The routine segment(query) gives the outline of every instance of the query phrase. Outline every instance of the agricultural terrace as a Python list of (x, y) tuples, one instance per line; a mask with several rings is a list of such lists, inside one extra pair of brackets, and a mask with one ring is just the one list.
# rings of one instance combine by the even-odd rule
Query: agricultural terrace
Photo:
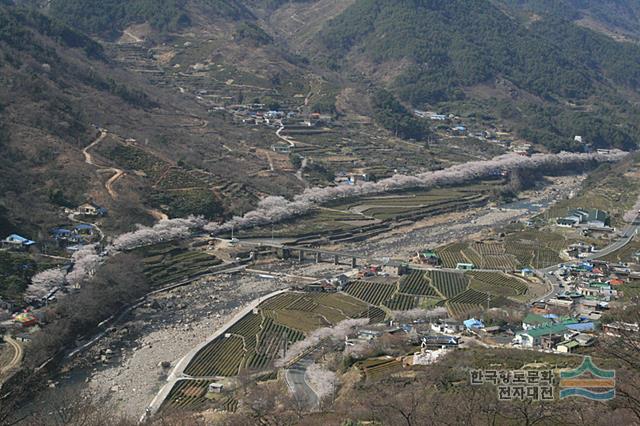
[(608, 212), (611, 216), (612, 226), (619, 227), (623, 224), (623, 217), (626, 212), (632, 209), (640, 193), (640, 157), (636, 152), (620, 163), (603, 165), (593, 172), (589, 176), (584, 182), (580, 191), (576, 196), (568, 200), (560, 201), (544, 213), (544, 218), (550, 220), (565, 216), (569, 210), (577, 208), (596, 208)]
[(208, 393), (208, 385), (214, 381), (206, 380), (191, 380), (187, 379), (178, 381), (172, 389), (160, 408), (160, 411), (169, 411), (182, 409), (197, 410), (201, 409), (213, 403), (215, 408), (222, 411), (235, 412), (238, 406), (238, 401), (232, 397), (214, 393)]
[(186, 367), (184, 373), (196, 378), (229, 377), (237, 375), (242, 368), (251, 371), (261, 371), (270, 368), (273, 361), (283, 354), (288, 346), (305, 338), (305, 335), (320, 327), (332, 326), (346, 319), (353, 318), (367, 317), (369, 310), (366, 304), (345, 294), (335, 294), (283, 293), (262, 303), (252, 312), (246, 315), (230, 327), (224, 333), (201, 349)]
[(469, 205), (482, 203), (488, 200), (490, 192), (503, 182), (496, 180), (491, 180), (460, 187), (444, 188), (437, 188), (425, 191), (414, 190), (376, 196), (363, 197), (349, 202), (331, 206), (337, 210), (346, 211), (360, 214), (366, 217), (382, 220), (393, 219), (397, 220), (412, 217), (416, 215), (422, 215), (435, 214), (441, 211), (454, 211), (463, 209)]
[(140, 250), (145, 256), (143, 260), (144, 272), (150, 282), (155, 286), (161, 286), (199, 276), (208, 272), (211, 268), (221, 264), (221, 260), (206, 252), (198, 250), (190, 250), (186, 247), (176, 246), (169, 243), (146, 248)]
[(514, 299), (525, 301), (529, 291), (529, 283), (523, 279), (514, 276), (496, 272), (491, 272), (471, 271), (466, 273), (470, 278), (470, 288), (479, 291), (496, 296), (502, 296)]
[[(288, 126), (282, 135), (290, 135), (297, 143), (292, 152), (313, 159), (315, 163), (334, 173), (352, 170), (354, 161), (362, 165), (362, 173), (381, 178), (392, 176), (398, 169), (409, 174), (430, 168), (442, 167), (449, 164), (463, 162), (480, 157), (489, 159), (504, 153), (504, 149), (496, 145), (476, 142), (472, 140), (465, 141), (465, 150), (454, 150), (448, 145), (434, 142), (427, 151), (421, 146), (392, 138), (382, 137), (369, 126), (351, 121), (348, 126), (339, 129), (298, 127)], [(332, 105), (335, 100), (335, 88), (331, 88), (329, 98)], [(312, 102), (316, 103), (320, 100), (316, 97), (317, 90), (313, 90)], [(306, 173), (312, 176), (312, 169)]]
[(357, 368), (367, 381), (374, 381), (387, 376), (391, 374), (399, 372), (403, 370), (402, 361), (390, 356), (383, 356), (385, 357), (371, 358), (357, 362), (353, 365)]
[(487, 204), (496, 187), (502, 185), (502, 180), (489, 180), (463, 186), (425, 190), (412, 190), (380, 195), (337, 201), (316, 209), (305, 215), (286, 222), (267, 227), (238, 231), (238, 238), (267, 237), (273, 235), (280, 237), (299, 237), (324, 232), (352, 231), (358, 228), (389, 221), (408, 220), (415, 220), (447, 212), (462, 211), (471, 207)]
[(578, 242), (578, 238), (571, 238), (559, 232), (532, 230), (520, 230), (509, 234), (500, 240), (479, 241), (473, 242), (455, 243), (444, 246), (436, 250), (445, 268), (456, 268), (458, 263), (472, 263), (477, 269), (512, 271), (527, 267), (539, 269), (563, 262), (561, 254), (571, 243)]
[(462, 316), (469, 312), (494, 307), (526, 302), (530, 297), (530, 287), (527, 281), (519, 277), (496, 271), (472, 271), (465, 273), (461, 271), (430, 270), (432, 271), (414, 271), (395, 282), (353, 281), (346, 286), (344, 291), (368, 304), (378, 306), (382, 309), (389, 311), (397, 311), (408, 310), (418, 307), (428, 307), (436, 305), (445, 305), (454, 316)]

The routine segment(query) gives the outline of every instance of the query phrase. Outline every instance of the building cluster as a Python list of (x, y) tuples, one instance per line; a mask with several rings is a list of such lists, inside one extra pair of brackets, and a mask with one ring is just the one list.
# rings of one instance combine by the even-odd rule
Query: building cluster
[(610, 227), (611, 223), (610, 217), (608, 213), (602, 210), (596, 209), (587, 209), (580, 208), (571, 210), (565, 217), (557, 218), (556, 223), (559, 227), (580, 228), (587, 230), (601, 230), (612, 231), (614, 230)]
[(596, 336), (595, 332), (599, 329), (600, 325), (598, 321), (593, 321), (586, 317), (581, 316), (573, 317), (569, 316), (561, 317), (557, 315), (549, 313), (543, 315), (534, 313), (530, 313), (522, 320), (522, 330), (516, 332), (513, 342), (514, 345), (526, 348), (535, 348), (548, 351), (553, 351), (563, 353), (572, 352), (579, 347), (592, 346), (596, 340)]
[[(58, 226), (49, 230), (49, 238), (39, 242), (30, 239), (30, 238), (14, 233), (0, 240), (0, 247), (7, 250), (16, 251), (33, 251), (37, 249), (44, 252), (53, 245), (71, 251), (77, 251), (82, 245), (92, 243), (101, 237), (100, 231), (94, 224), (82, 222), (75, 219), (76, 224)], [(76, 210), (68, 210), (65, 212), (76, 218), (93, 219), (101, 218), (109, 214), (107, 209), (92, 202), (81, 204)]]
[(570, 310), (582, 313), (591, 313), (595, 309), (607, 308), (609, 302), (623, 296), (623, 291), (619, 289), (630, 280), (640, 278), (640, 271), (634, 271), (635, 265), (631, 265), (597, 260), (591, 260), (573, 264), (563, 265), (552, 273), (559, 282), (560, 291), (556, 294), (554, 299), (547, 301), (547, 303)]

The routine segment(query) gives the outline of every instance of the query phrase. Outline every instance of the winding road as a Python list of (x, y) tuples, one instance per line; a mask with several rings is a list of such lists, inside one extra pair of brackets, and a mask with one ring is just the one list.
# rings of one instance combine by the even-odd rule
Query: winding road
[(318, 410), (320, 406), (320, 401), (318, 396), (308, 383), (306, 377), (307, 368), (314, 363), (314, 362), (310, 354), (301, 359), (290, 367), (285, 370), (284, 373), (285, 380), (291, 392), (301, 405), (312, 411)]
[[(640, 232), (640, 212), (630, 224), (625, 227), (619, 239), (606, 247), (583, 259), (584, 261), (601, 259), (621, 249), (631, 242), (636, 235)], [(551, 286), (550, 290), (545, 296), (540, 298), (545, 300), (553, 296), (560, 291), (562, 282), (562, 280), (552, 273), (560, 268), (560, 263), (546, 268), (535, 271)]]
[[(310, 186), (308, 182), (304, 180), (303, 174), (303, 170), (307, 167), (308, 161), (306, 157), (301, 156), (302, 160), (300, 168), (296, 172), (295, 176), (299, 180), (304, 184), (305, 188), (309, 188)], [(285, 125), (280, 120), (280, 126), (276, 133), (277, 137), (289, 144), (291, 148), (295, 148), (296, 145), (295, 142), (288, 137), (281, 134), (281, 132), (285, 129)]]
[(0, 370), (0, 376), (4, 377), (13, 370), (17, 368), (20, 364), (22, 360), (23, 356), (23, 349), (19, 342), (18, 342), (12, 337), (8, 335), (4, 335), (4, 341), (10, 345), (14, 350), (14, 354), (11, 360), (7, 365), (3, 366)]
[(106, 130), (102, 129), (98, 138), (82, 150), (86, 163), (98, 168), (98, 173), (110, 172), (114, 173), (112, 177), (108, 179), (105, 184), (105, 188), (113, 200), (116, 200), (118, 196), (116, 192), (113, 188), (113, 184), (122, 177), (123, 177), (125, 173), (122, 169), (111, 167), (105, 167), (95, 162), (93, 157), (89, 150), (95, 147), (107, 137), (108, 133)]

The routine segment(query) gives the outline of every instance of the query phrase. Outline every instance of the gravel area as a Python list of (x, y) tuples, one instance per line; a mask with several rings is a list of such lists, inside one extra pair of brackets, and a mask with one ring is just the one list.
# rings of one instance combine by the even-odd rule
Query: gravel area
[(402, 259), (406, 259), (425, 247), (431, 247), (478, 237), (490, 232), (494, 228), (519, 220), (530, 217), (536, 211), (547, 208), (556, 201), (573, 196), (586, 176), (549, 178), (550, 184), (542, 188), (525, 192), (520, 195), (520, 201), (513, 204), (513, 209), (508, 206), (500, 208), (490, 208), (486, 207), (448, 214), (426, 219), (409, 226), (358, 243), (335, 246), (334, 249), (342, 251), (362, 254), (374, 257), (386, 257)]
[(253, 269), (273, 273), (273, 278), (263, 278), (257, 273), (245, 273), (207, 278), (196, 283), (161, 294), (149, 299), (148, 303), (132, 312), (131, 317), (122, 323), (75, 362), (50, 393), (69, 392), (111, 406), (122, 414), (138, 419), (160, 389), (174, 365), (194, 347), (204, 341), (244, 306), (259, 297), (279, 289), (288, 288), (305, 282), (295, 276), (320, 278), (332, 276), (351, 269), (343, 265), (339, 266), (327, 263), (319, 264), (299, 264), (277, 261), (254, 265)]

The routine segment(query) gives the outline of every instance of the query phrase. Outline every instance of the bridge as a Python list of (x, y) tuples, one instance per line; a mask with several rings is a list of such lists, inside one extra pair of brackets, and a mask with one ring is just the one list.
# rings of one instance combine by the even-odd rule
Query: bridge
[(334, 251), (313, 247), (299, 245), (264, 242), (238, 241), (236, 245), (259, 249), (253, 251), (253, 259), (256, 260), (259, 256), (264, 255), (266, 251), (282, 259), (287, 260), (293, 259), (302, 262), (310, 260), (316, 263), (327, 262), (331, 262), (337, 265), (345, 264), (355, 268), (359, 265), (378, 263), (384, 264), (387, 266), (399, 266), (405, 262), (386, 259), (378, 259), (363, 255), (353, 253)]

